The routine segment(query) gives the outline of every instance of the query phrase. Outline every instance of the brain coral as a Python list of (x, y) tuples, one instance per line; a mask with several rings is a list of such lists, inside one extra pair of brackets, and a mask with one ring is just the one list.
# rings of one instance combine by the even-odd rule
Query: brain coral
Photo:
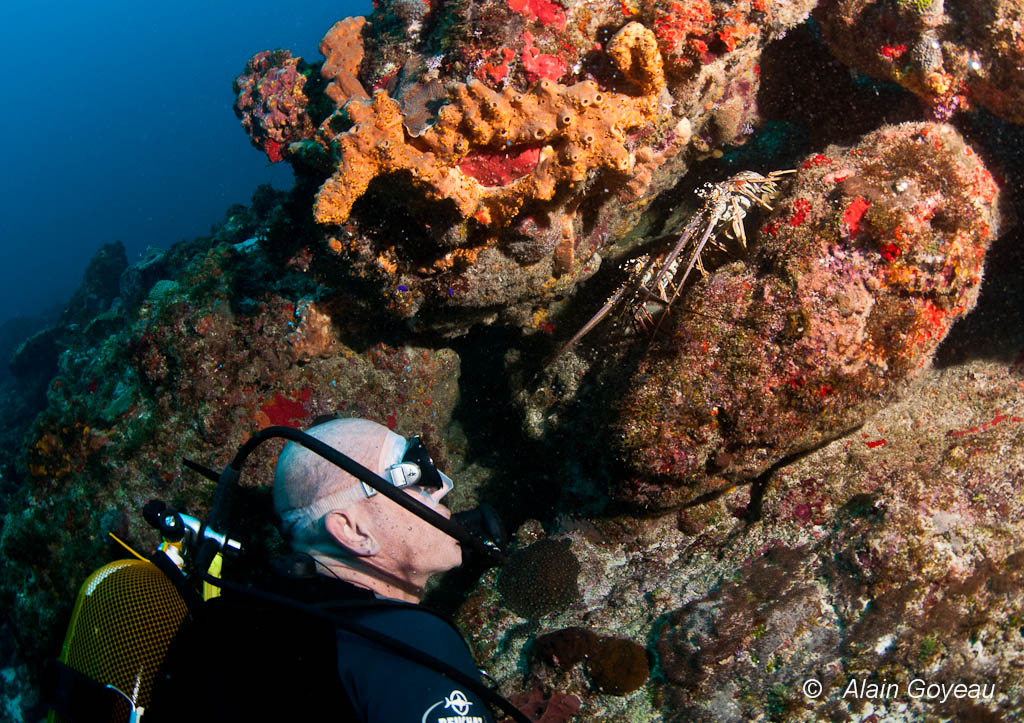
[(514, 553), (500, 573), (497, 585), (504, 605), (522, 617), (535, 618), (567, 607), (580, 598), (578, 583), (580, 566), (568, 540), (556, 540), (545, 538)]
[(788, 455), (816, 446), (858, 425), (898, 394), (903, 384), (923, 368), (954, 321), (975, 305), (986, 249), (1000, 227), (999, 190), (978, 157), (951, 126), (919, 123), (880, 128), (851, 149), (832, 147), (805, 160), (791, 186), (759, 233), (758, 250), (750, 262), (726, 266), (695, 287), (677, 307), (637, 372), (621, 405), (615, 429), (626, 471), (617, 494), (635, 503), (660, 507), (683, 503), (702, 491), (759, 474)]

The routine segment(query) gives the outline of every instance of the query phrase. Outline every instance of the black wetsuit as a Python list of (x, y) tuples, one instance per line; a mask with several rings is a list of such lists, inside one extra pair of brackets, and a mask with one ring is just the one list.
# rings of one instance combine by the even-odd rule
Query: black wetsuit
[[(493, 723), (493, 713), (476, 692), (422, 662), (415, 662), (382, 642), (374, 642), (297, 607), (284, 607), (243, 594), (225, 592), (222, 598), (204, 604), (202, 613), (178, 634), (157, 681), (147, 720), (304, 720), (355, 721), (389, 723)], [(467, 644), (449, 620), (419, 606), (379, 600), (370, 592), (340, 581), (322, 577), (291, 579), (279, 590), (292, 599), (344, 621), (376, 631), (449, 664), (475, 681), (481, 679)]]

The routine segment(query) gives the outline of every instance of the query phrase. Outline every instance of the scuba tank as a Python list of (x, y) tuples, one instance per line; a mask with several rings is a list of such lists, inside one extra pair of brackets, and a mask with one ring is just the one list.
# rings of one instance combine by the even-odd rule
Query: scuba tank
[(144, 509), (144, 518), (162, 533), (165, 540), (150, 559), (121, 560), (99, 568), (82, 585), (60, 657), (44, 679), (44, 695), (53, 710), (48, 720), (83, 720), (140, 721), (148, 705), (161, 666), (179, 629), (223, 588), (316, 618), (379, 643), (398, 655), (430, 667), (469, 688), (520, 723), (529, 720), (500, 695), (450, 665), (404, 643), (346, 620), (344, 616), (219, 578), (223, 557), (241, 552), (241, 544), (218, 531), (226, 528), (231, 498), (238, 482), (243, 461), (259, 444), (273, 438), (285, 438), (304, 446), (460, 542), (467, 557), (494, 565), (504, 561), (505, 532), (494, 510), (486, 505), (455, 515), (449, 520), (337, 450), (300, 430), (281, 426), (265, 428), (251, 437), (239, 450), (232, 462), (220, 474), (187, 459), (185, 465), (218, 483), (207, 522), (170, 510), (163, 502), (151, 501)]
[[(204, 583), (203, 599), (186, 583), (182, 570), (205, 526), (196, 518), (176, 512), (157, 500), (144, 507), (144, 518), (162, 534), (164, 540), (149, 561), (112, 535), (133, 554), (134, 558), (111, 562), (94, 571), (81, 586), (59, 657), (45, 673), (44, 692), (49, 694), (52, 710), (47, 721), (90, 719), (97, 720), (138, 721), (149, 703), (154, 682), (169, 647), (192, 607), (219, 594), (219, 588)], [(223, 549), (231, 554), (241, 552), (241, 544), (224, 537)], [(208, 571), (212, 575), (218, 575), (223, 557), (218, 553)]]
[(86, 708), (98, 719), (137, 720), (139, 713), (149, 705), (149, 695), (163, 657), (187, 613), (187, 607), (170, 579), (150, 561), (136, 559), (114, 561), (96, 570), (83, 584), (76, 602), (56, 670), (58, 688), (67, 702), (58, 710), (63, 716), (50, 713), (49, 722), (78, 717), (77, 709)]

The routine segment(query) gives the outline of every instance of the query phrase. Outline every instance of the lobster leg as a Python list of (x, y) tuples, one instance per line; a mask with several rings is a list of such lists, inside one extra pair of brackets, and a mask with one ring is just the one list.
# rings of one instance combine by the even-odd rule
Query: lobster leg
[[(544, 364), (548, 366), (559, 358), (570, 349), (608, 315), (624, 298), (636, 294), (639, 286), (638, 282), (623, 284), (577, 333), (558, 349), (556, 353)], [(656, 256), (647, 262), (638, 276), (641, 280), (650, 270), (656, 261)]]
[(665, 307), (651, 336), (651, 342), (656, 337), (657, 333), (668, 314), (670, 307), (684, 287), (688, 277), (695, 266), (703, 270), (700, 260), (701, 253), (711, 237), (718, 223), (725, 211), (725, 207), (723, 203), (715, 208), (708, 220), (704, 233), (700, 240), (696, 245), (690, 256), (688, 264), (679, 283), (674, 285), (674, 290)]
[[(650, 283), (650, 287), (656, 289), (660, 289), (664, 278), (669, 273), (669, 269), (673, 269), (675, 260), (696, 232), (705, 213), (697, 213), (690, 221), (684, 229), (676, 243), (672, 249), (662, 262), (661, 267)], [(705, 233), (703, 240), (705, 243), (709, 233)]]
[[(644, 328), (655, 325), (651, 335), (652, 341), (695, 267), (705, 276), (706, 272), (702, 260), (702, 254), (708, 243), (725, 250), (716, 237), (719, 225), (729, 225), (724, 234), (730, 235), (746, 249), (747, 241), (743, 220), (751, 205), (756, 205), (766, 210), (773, 210), (769, 202), (779, 193), (778, 179), (788, 174), (796, 173), (795, 169), (773, 171), (766, 176), (752, 171), (742, 172), (719, 184), (708, 184), (697, 194), (706, 200), (703, 207), (696, 212), (687, 224), (673, 247), (667, 254), (653, 257), (644, 264), (641, 271), (621, 286), (593, 317), (546, 362), (545, 367), (558, 359), (588, 333), (619, 305), (625, 303), (630, 305), (634, 324)], [(703, 234), (693, 247), (681, 279), (676, 284), (677, 259), (703, 226)], [(648, 307), (648, 302), (661, 307), (662, 311), (655, 324), (655, 317)]]

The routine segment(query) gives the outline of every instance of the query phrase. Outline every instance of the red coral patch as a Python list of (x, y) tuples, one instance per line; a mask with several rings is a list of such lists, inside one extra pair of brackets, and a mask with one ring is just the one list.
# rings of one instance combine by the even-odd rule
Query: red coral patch
[(483, 64), (476, 74), (480, 80), (485, 81), (489, 79), (496, 85), (501, 83), (505, 78), (509, 70), (508, 63), (515, 56), (515, 51), (509, 48), (503, 48), (499, 51), (494, 51), (501, 58), (499, 63), (488, 62)]
[(811, 208), (811, 205), (809, 201), (805, 199), (796, 199), (793, 203), (794, 214), (790, 217), (789, 222), (793, 227), (798, 227), (804, 222)]
[(533, 46), (533, 35), (528, 31), (522, 32), (523, 45), (521, 59), (529, 81), (534, 82), (542, 78), (558, 81), (564, 75), (568, 68), (566, 61), (559, 55), (543, 54)]
[(515, 12), (522, 14), (529, 20), (538, 20), (544, 25), (552, 25), (560, 29), (564, 29), (566, 25), (566, 15), (564, 9), (559, 5), (549, 0), (507, 0), (508, 7)]
[(871, 203), (862, 197), (857, 196), (845, 210), (842, 217), (851, 238), (857, 236), (862, 230), (860, 222), (866, 210), (870, 207)]
[(506, 185), (532, 172), (536, 166), (539, 158), (539, 147), (528, 147), (520, 150), (488, 151), (479, 151), (466, 156), (459, 164), (460, 170), (467, 175), (473, 177), (485, 186), (493, 187)]
[(271, 401), (261, 407), (261, 411), (265, 414), (271, 425), (280, 426), (299, 427), (307, 414), (305, 406), (311, 395), (311, 390), (307, 388), (302, 390), (298, 400), (292, 400), (277, 393)]
[(882, 246), (880, 253), (886, 261), (891, 262), (895, 261), (902, 253), (901, 249), (895, 243), (889, 243)]

